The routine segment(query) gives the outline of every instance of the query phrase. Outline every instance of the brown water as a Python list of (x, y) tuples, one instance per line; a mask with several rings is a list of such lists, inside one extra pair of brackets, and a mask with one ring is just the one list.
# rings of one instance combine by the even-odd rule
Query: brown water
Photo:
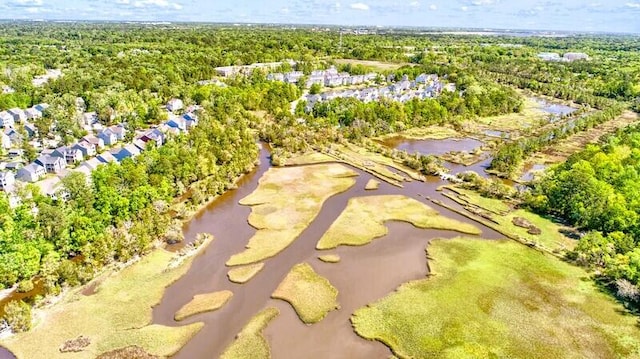
[[(269, 168), (268, 152), (265, 148), (260, 153), (261, 165), (239, 183), (238, 189), (229, 192), (214, 202), (184, 228), (186, 241), (192, 240), (197, 233), (208, 232), (215, 236), (216, 240), (195, 259), (189, 272), (168, 288), (162, 301), (153, 311), (153, 323), (173, 326), (204, 321), (205, 327), (173, 358), (217, 358), (253, 316), (268, 306), (275, 306), (281, 309), (281, 315), (272, 322), (266, 331), (275, 358), (319, 358), (336, 357), (361, 358), (386, 358), (391, 352), (382, 344), (361, 339), (351, 329), (349, 317), (356, 309), (385, 296), (404, 282), (425, 277), (427, 270), (424, 248), (429, 240), (436, 237), (453, 237), (456, 233), (419, 230), (407, 223), (390, 223), (390, 234), (365, 247), (341, 248), (323, 253), (338, 253), (343, 259), (337, 264), (323, 263), (316, 259), (320, 253), (314, 249), (317, 241), (344, 209), (349, 199), (358, 196), (390, 194), (403, 194), (425, 202), (424, 197), (437, 198), (453, 206), (460, 206), (440, 195), (435, 189), (443, 183), (438, 178), (431, 178), (426, 182), (408, 182), (403, 189), (383, 183), (378, 191), (365, 191), (364, 187), (371, 176), (360, 171), (356, 183), (349, 191), (332, 197), (325, 202), (319, 215), (294, 243), (276, 257), (266, 261), (265, 268), (246, 284), (240, 285), (229, 282), (226, 276), (228, 269), (224, 264), (230, 256), (241, 251), (255, 231), (247, 222), (251, 207), (240, 206), (237, 201), (254, 191), (262, 174)], [(332, 312), (321, 322), (311, 326), (302, 324), (289, 304), (270, 299), (271, 294), (293, 266), (302, 262), (308, 262), (322, 275), (326, 276), (339, 290), (340, 310)], [(233, 291), (234, 296), (226, 306), (215, 312), (195, 316), (178, 324), (173, 319), (174, 313), (195, 295), (225, 289)], [(447, 216), (461, 221), (470, 222), (465, 217), (441, 208), (434, 208)], [(483, 227), (483, 238), (502, 238), (500, 234)]]
[(0, 359), (16, 359), (15, 355), (14, 355), (9, 351), (6, 349), (2, 347), (0, 347)]
[(451, 152), (461, 152), (463, 151), (470, 152), (479, 148), (483, 145), (483, 142), (472, 138), (467, 138), (459, 139), (453, 138), (437, 140), (414, 140), (401, 137), (393, 137), (384, 141), (383, 144), (389, 147), (406, 151), (409, 153), (420, 153), (426, 155), (442, 155)]

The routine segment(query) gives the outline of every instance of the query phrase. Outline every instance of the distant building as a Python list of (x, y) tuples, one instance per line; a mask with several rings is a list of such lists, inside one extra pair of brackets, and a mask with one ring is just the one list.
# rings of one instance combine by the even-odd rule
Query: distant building
[(560, 55), (558, 53), (546, 52), (541, 52), (543, 53), (539, 53), (537, 56), (544, 61), (560, 61), (561, 59)]
[(12, 189), (15, 183), (15, 176), (13, 172), (7, 171), (3, 172), (0, 172), (0, 190), (5, 191)]
[(12, 148), (11, 147), (11, 141), (10, 137), (3, 132), (0, 132), (0, 147), (6, 149)]
[(0, 111), (0, 127), (5, 128), (11, 128), (14, 126), (15, 122), (14, 117), (6, 111), (2, 111), (1, 113)]
[(166, 106), (168, 111), (172, 111), (171, 112), (182, 110), (184, 108), (184, 104), (182, 100), (173, 98), (169, 101)]
[(46, 171), (44, 167), (36, 163), (32, 163), (20, 169), (17, 174), (16, 178), (21, 181), (26, 182), (36, 182), (46, 175)]
[(25, 113), (22, 109), (18, 108), (13, 108), (6, 111), (13, 116), (15, 122), (19, 122), (18, 123), (26, 120), (27, 118), (26, 114)]
[(35, 164), (39, 165), (45, 168), (46, 173), (57, 173), (66, 167), (67, 162), (62, 158), (50, 155), (42, 155), (35, 160)]
[(563, 55), (563, 59), (568, 62), (571, 62), (581, 60), (589, 60), (589, 56), (585, 53), (569, 52)]

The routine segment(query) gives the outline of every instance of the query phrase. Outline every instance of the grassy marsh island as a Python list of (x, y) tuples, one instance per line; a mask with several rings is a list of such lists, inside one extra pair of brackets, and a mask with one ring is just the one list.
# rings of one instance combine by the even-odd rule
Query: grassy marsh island
[(229, 280), (234, 283), (240, 284), (244, 284), (250, 280), (261, 271), (264, 267), (264, 263), (255, 263), (257, 264), (252, 264), (240, 267), (235, 267), (229, 270), (228, 275)]
[(355, 330), (363, 338), (381, 341), (390, 347), (398, 358), (477, 358), (481, 357), (548, 358), (587, 358), (640, 357), (640, 334), (637, 329), (637, 318), (624, 312), (624, 308), (599, 290), (581, 269), (511, 241), (489, 241), (460, 238), (453, 240), (436, 240), (428, 248), (433, 276), (405, 284), (387, 297), (355, 312), (351, 319)]
[(335, 254), (326, 254), (328, 255), (324, 255), (318, 256), (318, 259), (323, 262), (328, 263), (336, 263), (340, 262), (341, 258), (339, 255)]
[[(7, 347), (19, 358), (39, 359), (70, 358), (94, 358), (103, 353), (135, 345), (154, 355), (169, 356), (175, 353), (202, 328), (203, 324), (198, 323), (177, 327), (169, 327), (158, 325), (149, 325), (152, 321), (152, 307), (161, 301), (165, 288), (186, 273), (195, 255), (185, 258), (158, 248), (140, 260), (103, 281), (95, 293), (89, 296), (81, 295), (82, 287), (63, 296), (62, 301), (47, 309), (36, 321), (35, 327), (29, 333), (20, 333), (2, 341), (2, 345)], [(90, 342), (81, 353), (62, 353), (57, 349), (67, 341), (81, 336), (88, 338)], [(210, 244), (212, 240), (210, 236), (199, 248), (204, 248)]]
[(338, 290), (325, 278), (317, 274), (311, 266), (305, 262), (294, 266), (272, 295), (273, 298), (285, 300), (292, 305), (301, 320), (307, 324), (312, 324), (320, 321), (331, 311), (337, 309), (339, 305), (337, 301)]
[(197, 314), (218, 310), (222, 307), (232, 298), (233, 294), (231, 291), (226, 290), (205, 294), (197, 295), (188, 303), (183, 306), (175, 315), (175, 320), (180, 321)]
[(365, 187), (365, 190), (371, 191), (376, 190), (379, 188), (380, 184), (380, 182), (375, 180), (376, 179), (372, 179), (370, 180), (369, 180)]
[(220, 359), (267, 359), (271, 358), (270, 349), (269, 345), (262, 333), (271, 320), (279, 315), (279, 310), (275, 308), (267, 308), (255, 316), (250, 321), (236, 337), (235, 341), (225, 350)]
[(400, 195), (384, 195), (380, 196), (360, 197), (350, 199), (347, 207), (321, 238), (316, 246), (318, 250), (332, 249), (342, 245), (351, 245), (356, 246), (368, 244), (375, 239), (387, 234), (388, 230), (384, 223), (391, 220), (408, 222), (419, 228), (430, 229), (450, 230), (468, 234), (480, 234), (480, 230), (471, 224), (460, 222), (443, 216), (425, 204), (414, 199)]
[(302, 167), (282, 168), (270, 168), (260, 180), (258, 188), (250, 195), (239, 202), (243, 205), (253, 206), (248, 222), (258, 230), (250, 240), (245, 251), (234, 255), (226, 262), (227, 266), (235, 266), (256, 263), (275, 256), (292, 243), (300, 234), (317, 216), (325, 200), (332, 196), (347, 190), (355, 184), (355, 172), (342, 165), (336, 164), (325, 164)]

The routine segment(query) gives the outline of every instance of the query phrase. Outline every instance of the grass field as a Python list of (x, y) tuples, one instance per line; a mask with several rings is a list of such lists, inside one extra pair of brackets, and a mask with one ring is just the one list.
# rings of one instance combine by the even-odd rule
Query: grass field
[(329, 312), (338, 308), (337, 298), (338, 292), (327, 279), (317, 274), (311, 266), (305, 262), (294, 266), (272, 295), (273, 298), (285, 300), (292, 305), (301, 320), (307, 324), (312, 324), (321, 321)]
[(236, 267), (229, 270), (228, 275), (229, 280), (234, 283), (243, 284), (250, 280), (264, 268), (264, 263), (257, 263), (240, 267)]
[(267, 308), (254, 317), (250, 321), (237, 336), (233, 343), (228, 347), (222, 355), (220, 359), (268, 359), (271, 357), (269, 345), (262, 333), (271, 320), (280, 314), (277, 308)]
[(373, 61), (352, 59), (335, 59), (335, 63), (342, 64), (361, 65), (367, 67), (375, 69), (384, 70), (395, 70), (403, 66), (413, 66), (409, 63), (394, 63), (377, 61)]
[(419, 228), (432, 229), (451, 230), (467, 234), (480, 234), (479, 230), (473, 225), (461, 222), (439, 215), (439, 213), (423, 203), (407, 197), (398, 195), (385, 195), (381, 196), (360, 197), (350, 199), (346, 209), (336, 220), (318, 242), (317, 249), (323, 250), (335, 248), (341, 245), (350, 245), (354, 246), (365, 245), (378, 238), (387, 234), (388, 230), (384, 223), (391, 220), (408, 222)]
[[(167, 356), (174, 354), (194, 335), (202, 328), (202, 322), (180, 327), (167, 327), (150, 324), (152, 320), (152, 307), (160, 302), (166, 287), (182, 276), (189, 268), (193, 257), (188, 258), (174, 268), (176, 254), (159, 249), (145, 256), (142, 260), (105, 279), (99, 286), (95, 294), (88, 296), (81, 295), (82, 288), (78, 288), (64, 297), (62, 301), (43, 311), (33, 330), (27, 333), (19, 334), (4, 340), (0, 344), (7, 347), (20, 359), (93, 358), (105, 352), (134, 345), (141, 347), (152, 355)], [(82, 336), (89, 337), (91, 343), (83, 352), (62, 354), (57, 350), (65, 341)], [(206, 248), (210, 242), (209, 238), (200, 248)]]
[(578, 268), (511, 241), (486, 241), (460, 238), (453, 240), (434, 240), (428, 250), (434, 276), (402, 285), (396, 292), (377, 302), (356, 311), (351, 319), (356, 332), (364, 338), (380, 341), (390, 346), (398, 358), (640, 358), (640, 333), (635, 315), (624, 314), (624, 309), (596, 288), (585, 272)]
[(220, 309), (222, 307), (232, 298), (233, 294), (231, 291), (226, 290), (212, 293), (198, 295), (194, 296), (192, 300), (181, 308), (175, 315), (174, 320), (180, 321), (197, 314), (213, 311)]
[(379, 139), (383, 141), (388, 138), (396, 137), (400, 137), (408, 139), (419, 140), (429, 140), (427, 139), (440, 140), (460, 137), (463, 135), (454, 129), (449, 127), (439, 126), (431, 126), (427, 127), (416, 127), (397, 133), (395, 133), (380, 137)]
[[(523, 110), (519, 113), (515, 113), (497, 116), (478, 118), (473, 122), (486, 126), (486, 129), (497, 131), (509, 132), (520, 131), (525, 128), (530, 127), (537, 127), (539, 121), (548, 117), (548, 114), (543, 111), (538, 103), (532, 98), (526, 97)], [(473, 126), (472, 124), (468, 124), (466, 125)]]
[(347, 190), (355, 184), (356, 173), (342, 165), (336, 164), (326, 164), (301, 167), (281, 168), (272, 168), (267, 171), (260, 180), (258, 188), (251, 194), (240, 201), (241, 204), (251, 206), (252, 210), (248, 222), (258, 230), (251, 239), (243, 252), (233, 255), (227, 262), (227, 266), (236, 266), (257, 263), (276, 255), (290, 245), (315, 218), (320, 211), (323, 203), (330, 197)]
[(335, 159), (325, 154), (313, 151), (314, 152), (303, 153), (305, 154), (296, 155), (285, 160), (285, 166), (293, 166), (302, 165), (319, 164), (326, 163), (335, 161)]
[[(453, 187), (454, 191), (460, 195), (450, 198), (464, 205), (472, 205), (491, 213), (491, 218), (498, 224), (496, 228), (501, 232), (512, 236), (516, 236), (542, 247), (550, 251), (567, 250), (573, 249), (576, 245), (576, 241), (569, 238), (562, 234), (561, 230), (569, 229), (549, 219), (523, 209), (513, 210), (501, 200), (486, 198), (473, 191), (462, 189), (457, 187)], [(513, 225), (513, 219), (517, 217), (524, 218), (542, 231), (541, 235), (535, 235), (527, 233), (527, 229)], [(496, 227), (489, 223), (490, 227)]]

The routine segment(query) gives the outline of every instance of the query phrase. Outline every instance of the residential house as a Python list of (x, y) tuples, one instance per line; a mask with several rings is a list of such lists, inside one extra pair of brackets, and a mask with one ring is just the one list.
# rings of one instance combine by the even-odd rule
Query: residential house
[(46, 173), (57, 173), (67, 166), (66, 165), (65, 159), (58, 157), (50, 155), (42, 155), (36, 159), (35, 163), (45, 168)]
[(102, 141), (104, 145), (111, 146), (117, 143), (118, 139), (117, 135), (113, 132), (111, 128), (106, 128), (97, 135), (98, 138)]
[(103, 163), (106, 164), (113, 162), (118, 162), (117, 158), (113, 156), (114, 155), (110, 152), (105, 152), (100, 154), (96, 157), (96, 158)]
[(568, 52), (563, 55), (563, 60), (570, 62), (581, 60), (588, 60), (589, 56), (585, 53)]
[(543, 52), (537, 55), (538, 57), (539, 58), (545, 61), (560, 61), (561, 59), (559, 53)]
[[(84, 157), (83, 151), (78, 148), (74, 146), (75, 147), (67, 148), (66, 147), (66, 151), (64, 153), (64, 158), (66, 162), (66, 164), (71, 165), (82, 161)], [(95, 154), (95, 150), (94, 148), (94, 152)]]
[(272, 73), (267, 75), (267, 80), (274, 81), (278, 81), (283, 82), (285, 79), (285, 75), (281, 73)]
[(86, 113), (83, 113), (80, 119), (80, 125), (84, 127), (85, 126), (91, 126), (98, 122), (98, 117), (96, 112), (90, 112)]
[(125, 139), (126, 134), (127, 130), (125, 128), (122, 124), (118, 124), (120, 125), (115, 125), (108, 128), (115, 134), (118, 141), (124, 141)]
[(165, 136), (163, 132), (158, 129), (153, 129), (148, 131), (145, 134), (139, 138), (143, 141), (146, 143), (151, 141), (154, 142), (156, 147), (161, 147), (165, 142)]
[(65, 190), (60, 178), (58, 177), (51, 177), (35, 184), (40, 188), (40, 193), (47, 196), (52, 199), (57, 200), (65, 200), (69, 198), (69, 193)]
[(191, 129), (193, 127), (197, 126), (198, 122), (198, 118), (197, 115), (196, 115), (191, 112), (189, 112), (183, 116), (186, 122), (186, 127), (187, 129)]
[(15, 89), (7, 85), (2, 85), (1, 88), (1, 93), (4, 94), (8, 94), (15, 93)]
[(37, 137), (38, 135), (38, 131), (36, 127), (33, 123), (25, 122), (24, 124), (24, 128), (26, 133), (29, 138)]
[(178, 129), (182, 132), (186, 131), (187, 129), (186, 121), (184, 118), (178, 117), (171, 117), (166, 123), (169, 127)]
[(34, 106), (32, 107), (35, 109), (41, 113), (42, 113), (47, 109), (51, 106), (50, 105), (46, 103), (41, 103)]
[(6, 111), (11, 115), (12, 116), (13, 116), (15, 122), (21, 122), (26, 120), (27, 118), (26, 114), (25, 113), (22, 109), (18, 108), (13, 108)]
[(133, 139), (132, 143), (136, 148), (142, 152), (146, 150), (147, 144), (147, 142), (143, 141), (143, 140), (139, 138), (134, 140)]
[(168, 111), (170, 111), (172, 112), (180, 110), (184, 108), (184, 104), (182, 100), (174, 98), (169, 101), (166, 106)]
[(11, 171), (16, 172), (25, 166), (24, 165), (22, 162), (13, 161), (15, 162), (10, 162), (5, 165), (5, 169)]
[(12, 128), (8, 128), (3, 131), (5, 135), (7, 135), (10, 139), (12, 143), (12, 145), (17, 146), (21, 144), (23, 139), (22, 135), (16, 130)]
[(42, 117), (42, 112), (34, 107), (33, 107), (25, 110), (25, 112), (27, 119), (37, 119)]
[(92, 157), (96, 155), (96, 146), (89, 142), (83, 140), (82, 142), (76, 143), (73, 147), (72, 145), (72, 149), (77, 149), (81, 151), (84, 158), (85, 157)]
[(91, 171), (95, 170), (98, 166), (105, 164), (102, 162), (97, 158), (92, 158), (86, 161), (85, 161), (78, 166), (78, 168), (83, 167), (85, 167), (91, 170)]
[(9, 159), (10, 158), (24, 157), (24, 150), (20, 149), (10, 149), (8, 152)]
[(83, 136), (82, 141), (87, 142), (91, 144), (97, 149), (103, 149), (105, 145), (104, 140), (100, 138), (93, 135), (88, 135), (84, 137)]
[(133, 144), (129, 144), (125, 146), (117, 149), (113, 149), (111, 152), (114, 157), (120, 162), (127, 158), (133, 158), (137, 157), (140, 153), (140, 151), (138, 147), (137, 147)]
[(11, 141), (10, 137), (3, 132), (0, 132), (0, 147), (6, 149), (12, 148), (11, 147)]
[(67, 148), (66, 146), (62, 146), (52, 150), (45, 150), (41, 152), (41, 154), (45, 154), (53, 156), (62, 158), (64, 159), (65, 158), (65, 154), (67, 150)]
[(32, 163), (18, 170), (16, 178), (21, 181), (26, 182), (36, 182), (46, 175), (46, 171), (44, 167), (36, 163)]
[(14, 126), (15, 122), (13, 116), (6, 111), (2, 111), (1, 113), (0, 111), (0, 127), (3, 128), (11, 128)]
[(12, 172), (6, 171), (4, 172), (0, 172), (0, 190), (5, 191), (12, 189), (15, 183), (15, 176)]

